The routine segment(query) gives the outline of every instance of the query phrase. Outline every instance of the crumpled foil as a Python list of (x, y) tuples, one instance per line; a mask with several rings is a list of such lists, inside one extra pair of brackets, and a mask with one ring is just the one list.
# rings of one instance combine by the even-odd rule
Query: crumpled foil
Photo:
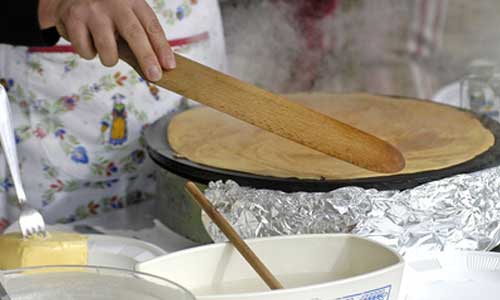
[[(285, 193), (280, 191), (256, 189), (240, 186), (232, 181), (210, 183), (205, 193), (218, 209), (231, 223), (243, 238), (249, 238), (299, 234), (324, 233), (352, 233), (371, 238), (395, 249), (404, 254), (414, 251), (471, 250), (490, 250), (500, 243), (500, 166), (483, 171), (455, 176), (421, 185), (415, 188), (402, 191), (381, 191), (356, 187), (345, 187), (326, 193)], [(203, 221), (209, 234), (215, 242), (226, 241), (225, 237), (205, 215)]]

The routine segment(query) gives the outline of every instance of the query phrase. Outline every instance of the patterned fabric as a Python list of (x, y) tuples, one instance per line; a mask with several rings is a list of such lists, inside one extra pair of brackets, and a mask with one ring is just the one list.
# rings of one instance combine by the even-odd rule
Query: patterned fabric
[[(123, 63), (111, 68), (102, 67), (98, 60), (85, 61), (69, 51), (31, 51), (24, 47), (14, 47), (0, 44), (0, 83), (7, 88), (13, 111), (15, 131), (23, 178), (29, 202), (41, 210), (48, 223), (74, 221), (152, 198), (155, 191), (155, 176), (152, 162), (148, 159), (141, 134), (146, 127), (169, 111), (175, 110), (182, 97), (145, 82), (135, 71)], [(185, 41), (176, 48), (177, 52), (221, 70), (225, 64), (225, 54), (219, 8), (216, 0), (150, 0), (150, 4), (157, 14), (169, 38)], [(17, 218), (18, 212), (15, 203), (15, 194), (3, 156), (0, 152), (0, 231)], [(56, 49), (66, 49), (67, 41), (61, 41)], [(189, 37), (202, 35), (205, 39), (190, 39)]]

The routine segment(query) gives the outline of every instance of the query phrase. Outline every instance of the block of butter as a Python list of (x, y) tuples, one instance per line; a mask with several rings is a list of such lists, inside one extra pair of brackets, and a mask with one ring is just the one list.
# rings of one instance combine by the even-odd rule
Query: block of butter
[(0, 269), (13, 269), (23, 267), (58, 265), (87, 265), (88, 253), (87, 237), (78, 234), (62, 232), (50, 232), (45, 238), (36, 236), (24, 239), (21, 233), (11, 233), (0, 236)]

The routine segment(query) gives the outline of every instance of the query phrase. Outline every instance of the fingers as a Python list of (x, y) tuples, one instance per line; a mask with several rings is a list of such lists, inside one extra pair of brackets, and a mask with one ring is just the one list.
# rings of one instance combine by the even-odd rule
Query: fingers
[(116, 65), (118, 62), (118, 57), (117, 42), (114, 31), (114, 27), (112, 21), (104, 16), (99, 16), (90, 21), (89, 26), (92, 36), (93, 43), (99, 55), (100, 60), (103, 65), (110, 67)]
[(95, 48), (92, 40), (91, 35), (85, 24), (75, 21), (70, 20), (66, 26), (61, 23), (58, 24), (57, 28), (61, 35), (70, 41), (73, 47), (78, 54), (85, 59), (89, 60), (95, 58), (97, 52)]
[(60, 35), (71, 42), (77, 53), (85, 59), (93, 59), (97, 54), (92, 41), (90, 33), (87, 27), (87, 16), (88, 14), (82, 6), (72, 6), (70, 1), (62, 2), (57, 7), (56, 12), (57, 16), (56, 27)]
[(176, 66), (174, 53), (170, 47), (164, 32), (154, 12), (151, 8), (147, 3), (143, 1), (139, 1), (133, 9), (138, 18), (146, 32), (149, 40), (158, 58), (161, 65), (164, 69), (172, 69)]
[(77, 53), (87, 59), (93, 59), (97, 52), (103, 65), (112, 66), (119, 61), (117, 40), (119, 36), (127, 43), (134, 54), (146, 78), (151, 81), (157, 81), (161, 79), (164, 69), (175, 69), (175, 57), (169, 45), (162, 28), (154, 12), (144, 0), (66, 0), (58, 3), (57, 16), (58, 31), (72, 43)]
[(152, 81), (157, 81), (161, 79), (163, 73), (155, 52), (152, 47), (147, 35), (142, 25), (132, 10), (124, 9), (119, 12), (120, 18), (115, 19), (117, 29), (119, 33), (127, 43), (136, 57), (145, 76)]

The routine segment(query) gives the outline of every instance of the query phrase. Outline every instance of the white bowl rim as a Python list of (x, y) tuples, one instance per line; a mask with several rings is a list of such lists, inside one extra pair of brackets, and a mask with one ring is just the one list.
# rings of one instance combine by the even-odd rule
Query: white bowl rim
[[(196, 296), (196, 300), (209, 300), (216, 299), (227, 300), (238, 299), (238, 297), (260, 297), (270, 295), (280, 295), (284, 294), (308, 291), (312, 289), (320, 289), (343, 284), (364, 279), (364, 278), (376, 276), (378, 273), (389, 272), (401, 268), (405, 263), (403, 257), (393, 249), (378, 242), (358, 235), (343, 233), (331, 233), (329, 234), (306, 234), (279, 236), (260, 238), (255, 238), (244, 240), (249, 244), (261, 242), (265, 242), (269, 240), (311, 239), (315, 239), (320, 238), (324, 239), (331, 238), (351, 238), (365, 241), (378, 246), (387, 250), (397, 258), (398, 262), (392, 265), (377, 270), (347, 278), (334, 281), (287, 289), (271, 290), (263, 292), (258, 292), (216, 295)], [(175, 259), (176, 256), (183, 256), (187, 254), (214, 248), (219, 248), (227, 246), (231, 242), (224, 242), (210, 245), (201, 246), (179, 251), (152, 259), (138, 265), (154, 263), (156, 261), (163, 259), (168, 256), (169, 259)]]

